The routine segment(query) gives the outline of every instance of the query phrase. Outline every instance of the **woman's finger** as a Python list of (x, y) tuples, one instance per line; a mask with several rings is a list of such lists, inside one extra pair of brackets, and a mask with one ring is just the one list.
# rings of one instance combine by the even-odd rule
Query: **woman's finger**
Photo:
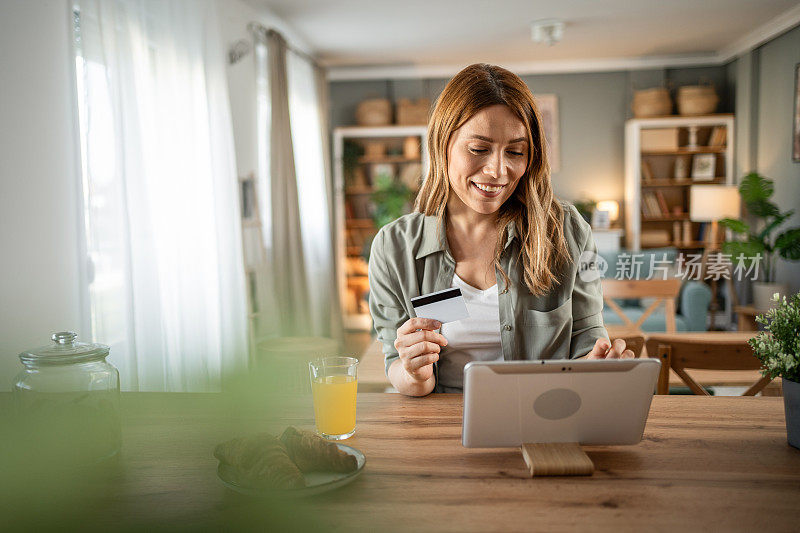
[(395, 348), (405, 347), (409, 347), (420, 342), (427, 341), (433, 342), (443, 346), (447, 345), (447, 339), (442, 335), (434, 331), (426, 330), (423, 330), (398, 336), (395, 342)]
[(610, 346), (610, 343), (607, 339), (601, 338), (596, 340), (596, 342), (592, 350), (587, 354), (586, 359), (596, 359), (603, 358), (606, 352)]
[(635, 355), (633, 351), (628, 349), (628, 350), (623, 351), (621, 358), (625, 359), (630, 358), (635, 358)]
[(441, 328), (441, 324), (438, 320), (415, 317), (408, 320), (398, 328), (397, 332), (398, 336), (414, 332), (419, 329), (428, 330), (435, 330)]
[(401, 357), (404, 357), (408, 359), (427, 353), (440, 353), (440, 347), (438, 344), (426, 341), (417, 343), (409, 347), (403, 348), (400, 352)]
[(410, 371), (417, 370), (423, 367), (431, 364), (439, 360), (439, 353), (428, 353), (413, 358), (408, 361), (406, 367)]
[(611, 349), (606, 356), (607, 360), (608, 359), (622, 358), (622, 354), (625, 350), (626, 346), (624, 339), (615, 339), (612, 344)]

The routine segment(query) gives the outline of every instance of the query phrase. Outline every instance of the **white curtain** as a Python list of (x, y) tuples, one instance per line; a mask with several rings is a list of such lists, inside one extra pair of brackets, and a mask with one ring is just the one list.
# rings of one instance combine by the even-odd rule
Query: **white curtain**
[(111, 345), (111, 360), (119, 369), (124, 390), (171, 391), (218, 391), (225, 377), (243, 368), (247, 361), (246, 311), (239, 208), (232, 131), (225, 73), (225, 55), (214, 0), (78, 0), (76, 14), (76, 46), (87, 245), (94, 273), (89, 288), (94, 340)]
[(327, 118), (328, 113), (324, 77), (317, 66), (307, 58), (291, 50), (281, 35), (274, 31), (256, 33), (259, 44), (267, 52), (257, 53), (259, 69), (269, 81), (259, 86), (269, 94), (259, 96), (261, 107), (269, 105), (269, 112), (260, 112), (258, 117), (269, 120), (269, 127), (262, 128), (259, 141), (265, 154), (262, 173), (270, 203), (270, 231), (264, 235), (271, 260), (275, 305), (275, 329), (270, 333), (287, 336), (320, 336), (342, 340), (342, 326), (335, 271), (332, 206), (333, 191), (328, 153)]

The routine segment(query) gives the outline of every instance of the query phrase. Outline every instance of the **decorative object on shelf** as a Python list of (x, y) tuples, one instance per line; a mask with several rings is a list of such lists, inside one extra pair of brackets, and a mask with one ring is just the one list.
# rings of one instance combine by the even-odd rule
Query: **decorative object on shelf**
[(359, 126), (380, 126), (392, 124), (392, 106), (390, 100), (383, 98), (365, 100), (359, 103), (356, 110), (356, 121)]
[(420, 159), (420, 141), (418, 137), (414, 136), (409, 136), (404, 139), (403, 146), (403, 156), (408, 159)]
[(679, 147), (679, 133), (678, 128), (651, 128), (641, 130), (640, 139), (640, 147), (643, 152), (658, 151), (676, 151)]
[(774, 294), (771, 300), (774, 307), (754, 319), (766, 329), (748, 341), (755, 355), (762, 363), (762, 374), (766, 377), (781, 377), (784, 401), (787, 436), (788, 443), (795, 448), (800, 448), (800, 347), (797, 341), (797, 333), (800, 329), (800, 292), (788, 298)]
[(430, 99), (426, 98), (420, 98), (415, 101), (407, 98), (400, 98), (397, 102), (396, 114), (397, 118), (396, 123), (399, 125), (425, 125), (428, 121), (428, 117), (431, 105)]
[(668, 246), (670, 242), (669, 234), (668, 230), (656, 229), (650, 230), (642, 230), (641, 235), (641, 243), (642, 247), (657, 247)]
[(716, 167), (716, 155), (712, 153), (710, 154), (697, 154), (692, 157), (692, 179), (696, 181), (713, 181), (715, 177)]
[(794, 214), (794, 210), (781, 213), (777, 205), (769, 200), (775, 191), (773, 181), (753, 171), (744, 177), (738, 188), (739, 193), (748, 213), (757, 219), (757, 226), (764, 229), (757, 230), (741, 219), (727, 218), (721, 219), (719, 224), (744, 238), (741, 240), (727, 241), (722, 244), (723, 253), (730, 254), (734, 260), (740, 253), (744, 256), (746, 266), (751, 266), (758, 256), (762, 259), (759, 269), (761, 280), (753, 284), (754, 306), (759, 309), (767, 309), (771, 304), (769, 296), (775, 292), (785, 295), (787, 291), (786, 285), (775, 283), (775, 274), (777, 263), (777, 256), (789, 261), (800, 261), (800, 227), (790, 228), (773, 238), (772, 233), (790, 217)]
[(800, 162), (800, 63), (798, 63), (795, 68), (795, 84), (794, 107), (793, 134), (792, 142), (793, 150), (793, 162)]
[(558, 102), (556, 94), (543, 94), (534, 96), (541, 118), (546, 140), (548, 162), (552, 173), (560, 170), (560, 152)]
[(673, 175), (674, 179), (679, 180), (687, 180), (689, 177), (689, 170), (691, 159), (691, 155), (683, 155), (675, 157), (674, 166), (674, 170)]
[(668, 89), (663, 87), (656, 87), (647, 89), (634, 91), (631, 108), (636, 118), (652, 117), (670, 115), (672, 111), (673, 104)]
[(385, 225), (395, 220), (409, 211), (409, 203), (413, 197), (413, 193), (411, 189), (403, 183), (399, 182), (389, 175), (379, 175), (374, 182), (374, 187), (375, 191), (372, 195), (372, 199), (376, 207), (373, 217), (376, 229), (379, 229)]
[(386, 155), (387, 151), (387, 146), (385, 142), (377, 141), (364, 141), (364, 153), (365, 157), (374, 158), (380, 158)]
[(679, 115), (688, 116), (705, 115), (714, 113), (716, 109), (719, 99), (713, 85), (707, 85), (683, 86), (678, 88), (677, 97), (677, 102)]

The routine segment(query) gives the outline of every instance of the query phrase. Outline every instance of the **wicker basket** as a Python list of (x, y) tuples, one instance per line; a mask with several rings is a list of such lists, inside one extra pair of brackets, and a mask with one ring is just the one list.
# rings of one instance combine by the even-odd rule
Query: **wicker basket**
[(696, 86), (683, 86), (678, 89), (677, 102), (679, 114), (685, 116), (702, 115), (714, 113), (719, 102), (719, 98), (716, 93), (713, 86), (707, 85), (698, 85)]
[(397, 103), (397, 124), (402, 125), (425, 125), (428, 121), (428, 114), (430, 107), (430, 100), (426, 98), (420, 98), (415, 101), (405, 98), (400, 98)]
[(631, 107), (635, 117), (639, 118), (648, 117), (670, 115), (672, 111), (672, 102), (667, 88), (661, 87), (635, 91)]
[(382, 126), (392, 124), (392, 107), (391, 102), (387, 99), (369, 99), (359, 103), (356, 110), (356, 121), (359, 126)]

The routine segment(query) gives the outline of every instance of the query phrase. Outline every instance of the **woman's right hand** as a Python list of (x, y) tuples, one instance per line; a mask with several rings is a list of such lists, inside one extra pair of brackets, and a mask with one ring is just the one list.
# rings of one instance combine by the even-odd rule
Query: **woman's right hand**
[(441, 347), (448, 345), (446, 338), (435, 330), (441, 328), (441, 322), (431, 319), (415, 317), (408, 320), (397, 329), (397, 337), (393, 345), (398, 351), (402, 366), (408, 375), (415, 381), (424, 382), (428, 381), (433, 373), (433, 363), (438, 361)]

